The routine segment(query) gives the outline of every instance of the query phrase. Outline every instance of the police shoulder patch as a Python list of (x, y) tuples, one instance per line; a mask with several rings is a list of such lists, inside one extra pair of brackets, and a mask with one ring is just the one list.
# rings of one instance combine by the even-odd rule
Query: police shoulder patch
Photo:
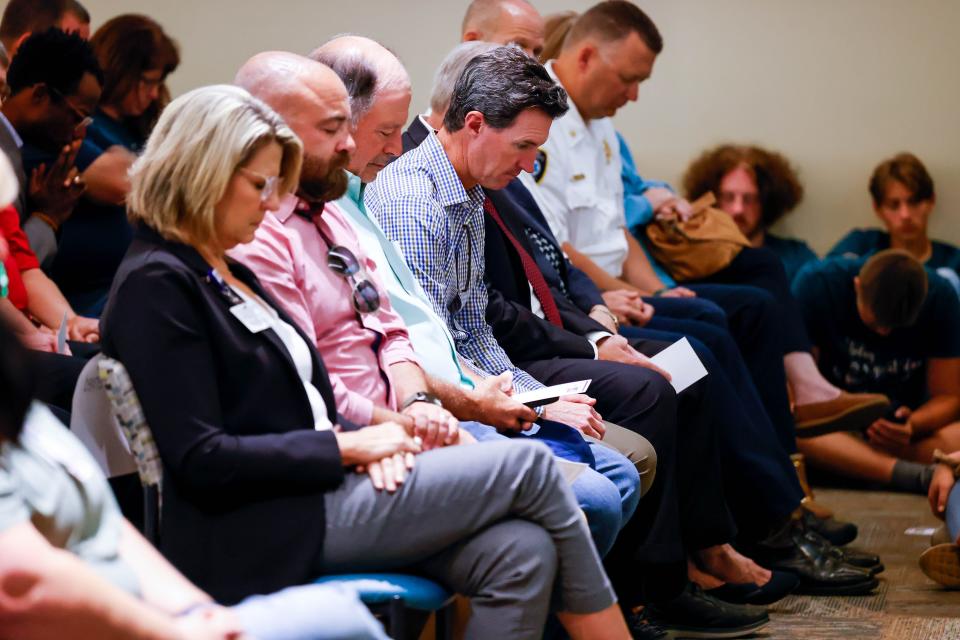
[(547, 166), (547, 154), (541, 147), (538, 151), (534, 164), (532, 175), (536, 183), (540, 183), (545, 173)]

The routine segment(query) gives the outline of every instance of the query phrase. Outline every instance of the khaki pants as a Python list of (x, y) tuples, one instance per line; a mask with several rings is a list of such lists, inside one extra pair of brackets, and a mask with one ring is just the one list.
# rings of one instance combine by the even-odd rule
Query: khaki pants
[(647, 493), (653, 484), (656, 475), (657, 459), (657, 454), (650, 442), (643, 436), (611, 422), (604, 421), (606, 432), (603, 440), (598, 440), (589, 436), (583, 436), (588, 440), (592, 441), (617, 451), (629, 459), (635, 465), (640, 476), (641, 484), (640, 492), (641, 497)]

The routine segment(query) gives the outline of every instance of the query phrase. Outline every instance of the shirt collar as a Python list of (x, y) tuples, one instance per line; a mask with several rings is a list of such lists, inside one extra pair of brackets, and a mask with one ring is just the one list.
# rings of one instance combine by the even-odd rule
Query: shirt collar
[(426, 139), (416, 150), (423, 155), (437, 191), (437, 195), (440, 205), (445, 208), (460, 204), (482, 204), (484, 196), (482, 188), (478, 185), (467, 191), (464, 187), (451, 162), (438, 138), (431, 130)]
[(418, 115), (418, 119), (428, 132), (432, 132), (435, 134), (437, 132), (428, 121), (427, 118), (431, 113), (429, 110), (426, 113)]
[[(558, 120), (557, 124), (564, 129), (564, 135), (570, 138), (573, 143), (576, 143), (583, 139), (587, 133), (588, 129), (586, 122), (584, 121), (573, 100), (568, 94), (567, 105), (568, 103), (568, 111)], [(545, 66), (552, 79), (559, 85), (563, 87), (562, 83), (557, 76), (553, 67), (554, 60), (549, 60)]]
[(347, 190), (343, 197), (349, 199), (356, 207), (362, 211), (365, 209), (363, 202), (363, 193), (365, 189), (365, 185), (360, 177), (347, 171), (348, 183)]
[(296, 208), (300, 201), (299, 197), (292, 193), (288, 193), (280, 202), (280, 205), (276, 211), (272, 212), (275, 217), (284, 225), (295, 212)]
[(0, 119), (9, 132), (17, 147), (19, 149), (23, 148), (24, 143), (22, 139), (16, 130), (5, 115), (0, 111)]

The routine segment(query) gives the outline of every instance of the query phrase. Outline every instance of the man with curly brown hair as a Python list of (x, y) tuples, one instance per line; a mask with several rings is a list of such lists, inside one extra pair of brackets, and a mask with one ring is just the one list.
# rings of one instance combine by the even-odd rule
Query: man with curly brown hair
[(711, 191), (715, 195), (721, 209), (728, 212), (754, 247), (764, 247), (774, 252), (783, 262), (788, 281), (792, 282), (797, 272), (807, 263), (817, 259), (816, 253), (802, 240), (774, 235), (768, 229), (796, 207), (803, 198), (804, 188), (790, 162), (781, 154), (758, 146), (725, 144), (705, 151), (688, 166), (683, 179), (683, 187), (688, 200), (694, 200)]

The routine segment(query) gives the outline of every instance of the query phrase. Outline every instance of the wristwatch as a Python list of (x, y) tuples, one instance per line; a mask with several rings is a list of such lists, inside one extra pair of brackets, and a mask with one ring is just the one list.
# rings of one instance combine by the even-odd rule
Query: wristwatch
[(442, 407), (442, 401), (435, 395), (426, 391), (419, 391), (412, 394), (404, 400), (401, 406), (401, 410), (404, 410), (416, 402), (427, 402)]

